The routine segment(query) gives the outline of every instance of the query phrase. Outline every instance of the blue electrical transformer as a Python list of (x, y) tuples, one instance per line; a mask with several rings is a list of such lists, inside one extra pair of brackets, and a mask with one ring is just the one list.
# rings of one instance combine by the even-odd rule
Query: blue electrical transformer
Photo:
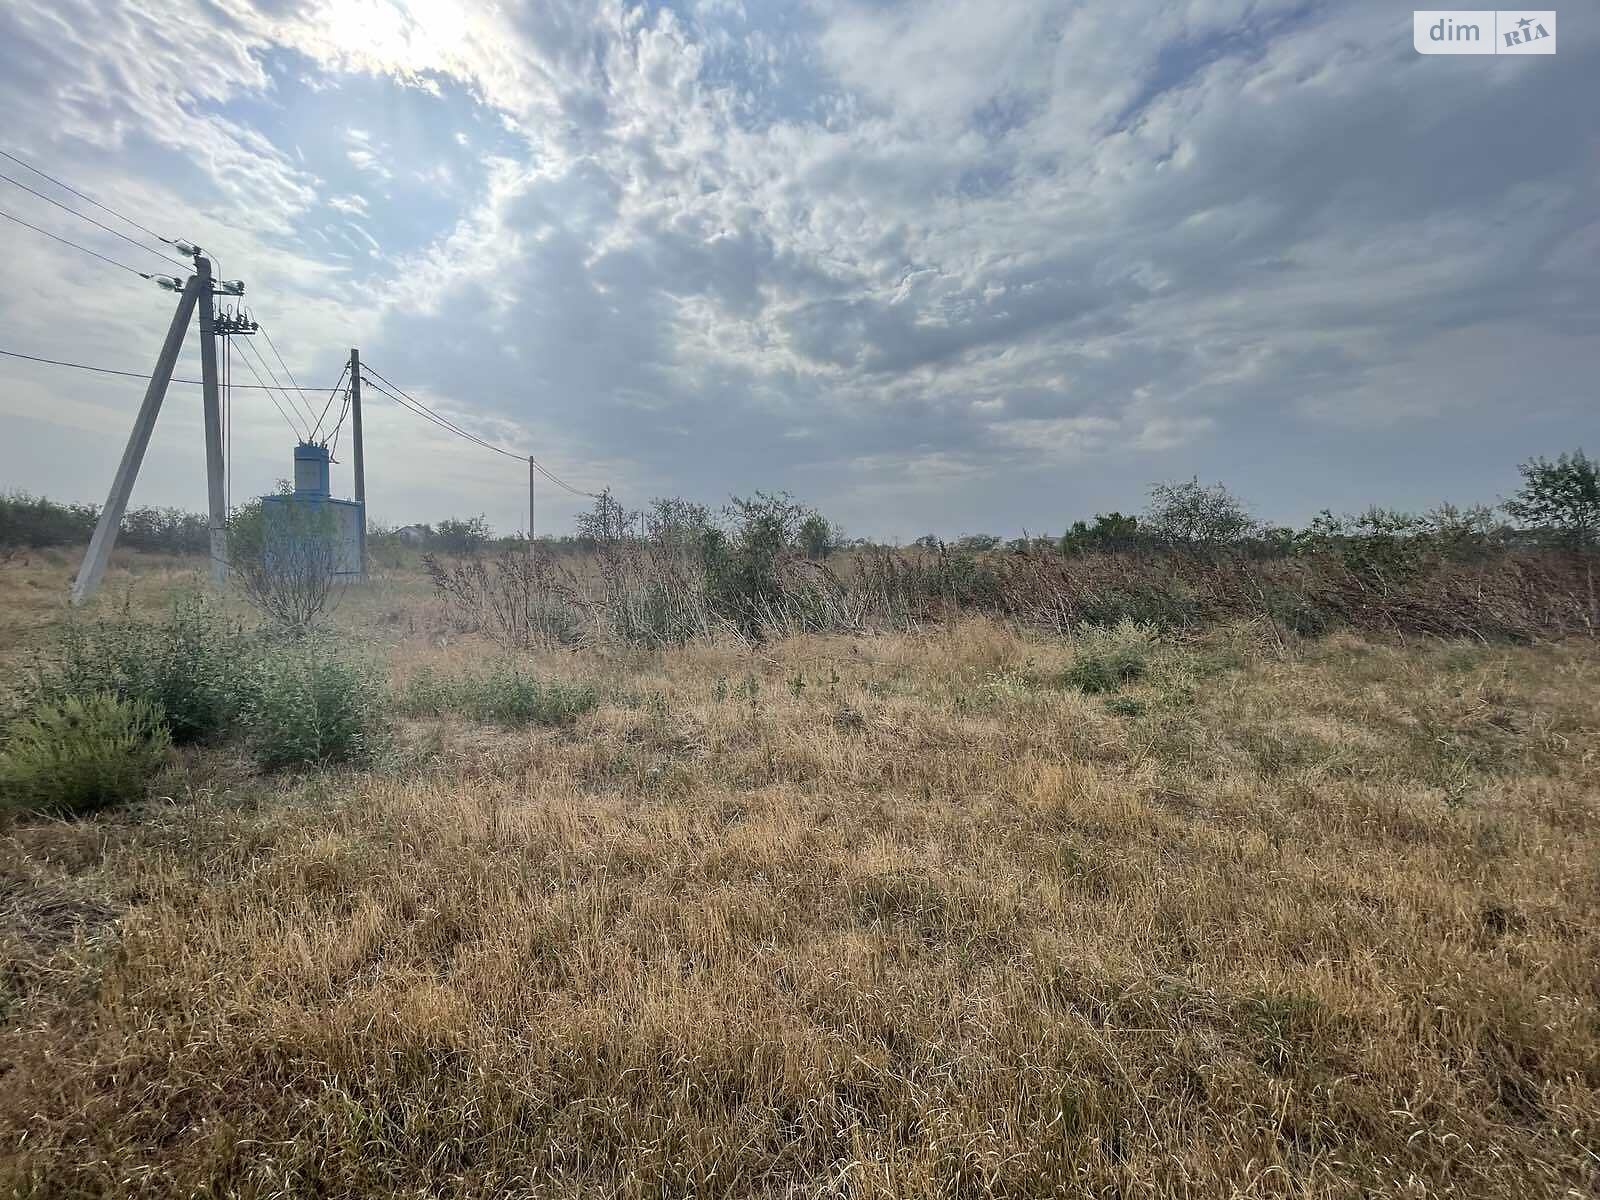
[(303, 442), (294, 451), (294, 493), (262, 497), (262, 514), (265, 527), (265, 551), (269, 567), (276, 558), (289, 570), (295, 569), (295, 564), (326, 563), (331, 574), (337, 579), (359, 579), (361, 572), (360, 536), (363, 524), (363, 506), (360, 502), (333, 498), (330, 494), (330, 461), (327, 447)]

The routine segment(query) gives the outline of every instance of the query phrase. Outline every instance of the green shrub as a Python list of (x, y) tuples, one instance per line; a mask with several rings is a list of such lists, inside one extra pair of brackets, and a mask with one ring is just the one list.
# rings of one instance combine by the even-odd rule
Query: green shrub
[(1114, 511), (1096, 515), (1093, 526), (1081, 520), (1075, 521), (1059, 540), (1059, 552), (1064, 555), (1080, 554), (1090, 552), (1121, 552), (1136, 549), (1142, 540), (1149, 540), (1146, 531), (1140, 529), (1139, 518)]
[(1096, 694), (1116, 691), (1122, 686), (1147, 674), (1157, 640), (1157, 633), (1153, 627), (1124, 620), (1112, 627), (1080, 626), (1076, 634), (1077, 643), (1073, 661), (1063, 675), (1063, 682), (1082, 691)]
[(41, 704), (12, 725), (0, 756), (0, 803), (6, 807), (65, 816), (83, 813), (143, 797), (149, 782), (164, 762), (172, 742), (156, 708), (147, 702), (101, 693), (83, 697), (73, 696), (54, 704)]
[(92, 624), (68, 623), (56, 654), (41, 661), (22, 691), (27, 704), (51, 704), (107, 692), (121, 699), (146, 703), (155, 710), (175, 741), (181, 744), (214, 739), (226, 735), (237, 725), (247, 697), (251, 665), (261, 654), (261, 641), (226, 619), (206, 597), (197, 594), (179, 598), (165, 618), (157, 622), (141, 621), (126, 614)]
[(368, 670), (345, 660), (325, 639), (276, 636), (231, 623), (205, 596), (193, 595), (179, 599), (164, 620), (143, 622), (126, 614), (89, 625), (69, 624), (56, 653), (41, 662), (21, 693), (25, 705), (59, 705), (105, 692), (123, 701), (147, 705), (177, 743), (212, 741), (242, 733), (259, 763), (268, 769), (325, 762), (361, 762), (369, 760), (383, 737), (382, 690)]
[(1132, 578), (1103, 583), (1090, 579), (1084, 580), (1077, 600), (1084, 623), (1108, 627), (1129, 622), (1170, 630), (1185, 628), (1201, 619), (1201, 606), (1192, 589), (1175, 577), (1161, 579)]
[(1135, 717), (1142, 716), (1145, 711), (1145, 703), (1138, 698), (1130, 696), (1112, 696), (1105, 703), (1106, 710), (1113, 715), (1128, 717)]
[(383, 689), (369, 669), (341, 658), (321, 639), (288, 643), (256, 664), (246, 711), (247, 740), (258, 763), (267, 770), (330, 763), (360, 764), (370, 761), (380, 748), (385, 734)]
[(404, 695), (404, 709), (417, 715), (440, 715), (458, 713), (471, 719), (511, 725), (552, 725), (565, 723), (594, 708), (599, 698), (592, 685), (537, 680), (513, 667), (498, 666), (488, 674), (443, 679), (426, 670), (417, 674)]
[(962, 608), (993, 609), (1001, 603), (1003, 592), (1002, 579), (992, 567), (969, 550), (958, 549), (940, 553), (929, 575), (932, 584), (931, 593), (934, 598), (947, 598)]
[(749, 499), (734, 497), (724, 511), (725, 529), (709, 528), (703, 536), (705, 591), (713, 611), (750, 637), (761, 638), (770, 612), (779, 601), (782, 591), (779, 570), (786, 551), (793, 547), (808, 511), (785, 494), (756, 493)]

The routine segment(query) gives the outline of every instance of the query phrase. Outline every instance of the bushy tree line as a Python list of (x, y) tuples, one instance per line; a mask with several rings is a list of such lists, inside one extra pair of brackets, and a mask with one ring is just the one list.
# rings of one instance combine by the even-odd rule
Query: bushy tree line
[(526, 540), (520, 535), (501, 535), (494, 530), (483, 514), (469, 517), (448, 517), (436, 523), (418, 523), (399, 527), (369, 520), (367, 540), (369, 554), (376, 565), (394, 567), (404, 564), (416, 552), (462, 558), (503, 551)]
[(1154, 486), (1144, 515), (1098, 514), (1092, 522), (1077, 521), (1052, 546), (1063, 554), (1142, 552), (1205, 554), (1228, 552), (1263, 557), (1352, 552), (1369, 554), (1425, 545), (1457, 555), (1541, 542), (1541, 531), (1514, 528), (1486, 505), (1463, 509), (1445, 503), (1421, 515), (1373, 506), (1357, 514), (1338, 515), (1324, 509), (1301, 530), (1257, 521), (1242, 501), (1221, 484), (1205, 485), (1194, 480)]
[[(1226, 550), (1272, 557), (1332, 552), (1369, 561), (1429, 549), (1459, 557), (1515, 547), (1550, 547), (1591, 554), (1600, 544), (1600, 463), (1579, 451), (1552, 459), (1535, 458), (1521, 464), (1522, 487), (1498, 508), (1484, 505), (1462, 508), (1446, 503), (1419, 515), (1373, 506), (1358, 514), (1337, 515), (1326, 509), (1301, 530), (1257, 521), (1245, 503), (1220, 483), (1207, 485), (1197, 480), (1154, 485), (1142, 516), (1112, 511), (1074, 522), (1059, 539), (1028, 538), (1006, 542), (989, 535), (970, 535), (950, 544), (962, 551), (1056, 549), (1065, 555), (1138, 551), (1212, 552)], [(939, 540), (930, 537), (918, 540), (931, 548)]]
[[(87, 504), (64, 504), (20, 491), (0, 495), (0, 551), (86, 544), (100, 515), (98, 506)], [(120, 527), (119, 544), (139, 550), (177, 554), (205, 553), (210, 549), (207, 517), (175, 508), (142, 507), (125, 512)]]
[[(1548, 546), (1588, 553), (1600, 546), (1600, 463), (1580, 450), (1551, 460), (1540, 457), (1521, 463), (1522, 487), (1499, 507), (1442, 505), (1421, 515), (1380, 508), (1340, 516), (1326, 510), (1301, 530), (1269, 525), (1255, 518), (1245, 503), (1222, 484), (1202, 484), (1198, 479), (1153, 485), (1143, 514), (1100, 513), (1091, 521), (1077, 520), (1059, 537), (1029, 536), (1007, 540), (992, 534), (970, 534), (947, 543), (930, 533), (913, 544), (928, 551), (943, 546), (963, 553), (1055, 549), (1064, 554), (1173, 550), (1187, 551), (1242, 550), (1267, 555), (1319, 552), (1351, 544), (1373, 548), (1400, 541), (1425, 540), (1461, 553), (1507, 546)], [(828, 518), (782, 494), (757, 493), (750, 499), (735, 498), (719, 512), (683, 499), (655, 500), (645, 510), (629, 512), (608, 494), (579, 519), (572, 535), (538, 538), (539, 545), (554, 553), (591, 553), (602, 544), (632, 537), (644, 539), (670, 529), (676, 538), (718, 539), (737, 529), (754, 546), (781, 545), (818, 561), (852, 544)], [(22, 492), (0, 495), (0, 548), (55, 546), (86, 542), (99, 513), (95, 505), (63, 504)], [(410, 546), (435, 554), (464, 558), (523, 545), (523, 538), (498, 535), (482, 514), (401, 528), (369, 524), (369, 548), (376, 552)], [(205, 553), (208, 547), (206, 517), (174, 508), (131, 509), (123, 519), (119, 545), (171, 553)]]

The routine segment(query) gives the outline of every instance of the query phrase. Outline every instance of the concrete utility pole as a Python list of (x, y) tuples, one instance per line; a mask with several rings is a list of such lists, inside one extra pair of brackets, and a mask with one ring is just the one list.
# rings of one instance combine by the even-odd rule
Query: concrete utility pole
[(77, 606), (93, 595), (104, 573), (136, 479), (202, 287), (198, 275), (191, 275), (184, 286), (120, 463), (71, 592), (71, 602)]
[(358, 543), (360, 566), (360, 579), (364, 584), (368, 578), (366, 493), (364, 475), (364, 453), (361, 408), (361, 382), (359, 352), (357, 348), (351, 348), (349, 363), (353, 453), (354, 499), (361, 506)]
[(196, 252), (194, 258), (199, 289), (198, 300), (203, 392), (203, 410), (209, 510), (210, 571), (212, 582), (219, 586), (226, 584), (228, 565), (224, 472), (212, 278), (210, 260)]
[(534, 534), (535, 506), (535, 465), (534, 458), (530, 455), (528, 460), (529, 464), (529, 514), (528, 537), (529, 546), (531, 551)]

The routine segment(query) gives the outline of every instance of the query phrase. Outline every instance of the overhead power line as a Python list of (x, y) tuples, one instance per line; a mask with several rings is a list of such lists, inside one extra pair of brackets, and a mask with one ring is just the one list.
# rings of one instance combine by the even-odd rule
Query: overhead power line
[(410, 410), (449, 432), (491, 451), (524, 462), (526, 457), (495, 445), (462, 428), (402, 391), (395, 385), (382, 386), (376, 379), (364, 378), (363, 382)]
[(347, 389), (339, 416), (333, 427), (332, 432), (324, 441), (329, 447), (330, 459), (334, 458), (337, 448), (343, 424), (351, 409), (351, 394)]
[(185, 269), (189, 265), (160, 251), (154, 249), (114, 229), (100, 221), (24, 184), (0, 171), (0, 179), (77, 217), (145, 252)]
[[(318, 417), (316, 428), (319, 429), (349, 372), (350, 366), (349, 360), (346, 360), (338, 380), (331, 390), (327, 401)], [(341, 412), (338, 424), (342, 424), (345, 414)], [(335, 437), (339, 426), (335, 425)], [(348, 395), (345, 408), (348, 409)]]
[[(303, 412), (288, 389), (283, 386), (257, 346), (246, 341), (247, 353), (241, 356), (248, 364), (250, 360), (249, 355), (253, 354), (271, 379), (290, 407), (296, 414), (297, 419), (304, 420), (306, 424), (306, 441), (312, 440), (311, 423), (315, 415)], [(252, 367), (252, 371), (260, 381), (260, 374)]]
[(534, 457), (530, 455), (526, 458), (544, 478), (572, 494), (592, 499), (602, 499), (604, 494), (585, 491), (570, 484), (553, 473)]
[[(149, 373), (114, 369), (26, 354), (0, 348), (0, 355), (41, 364), (57, 366), (146, 381), (151, 377)], [(255, 385), (230, 384), (235, 389), (274, 391), (270, 385), (261, 384)], [(169, 383), (199, 386), (203, 386), (203, 381), (199, 380), (173, 377)]]
[(370, 377), (363, 371), (362, 382), (368, 387), (392, 400), (403, 409), (431, 422), (447, 432), (463, 438), (478, 446), (519, 461), (525, 461), (521, 456), (493, 445), (455, 426), (431, 410), (419, 405), (405, 397), (389, 390)]
[(97, 208), (114, 216), (158, 241), (169, 242), (168, 239), (59, 179), (43, 171), (8, 151), (0, 149), (0, 155), (58, 186)]
[(447, 430), (481, 447), (521, 462), (529, 462), (546, 479), (572, 494), (593, 499), (600, 499), (602, 494), (589, 492), (567, 482), (547, 469), (532, 456), (519, 454), (495, 445), (460, 427), (408, 394), (364, 363), (363, 374), (376, 376), (376, 380), (368, 378), (363, 381), (397, 403)]
[[(269, 388), (267, 396), (294, 433), (298, 442), (308, 441), (309, 437), (302, 434), (295, 421), (291, 419), (278, 400), (276, 395)], [(241, 354), (240, 359), (249, 369), (258, 382), (265, 386), (259, 373), (247, 354)], [(291, 399), (290, 405), (292, 409), (293, 404)], [(284, 390), (279, 387), (278, 391)]]
[[(310, 416), (315, 420), (315, 411), (311, 403), (307, 398), (288, 368), (271, 337), (266, 327), (258, 322), (257, 326), (263, 335), (285, 374), (290, 380)], [(312, 428), (313, 439), (320, 426), (320, 420)]]
[(12, 221), (46, 237), (80, 251), (102, 261), (147, 280), (154, 277), (149, 273), (144, 272), (90, 248), (53, 233), (0, 209), (0, 216)]

